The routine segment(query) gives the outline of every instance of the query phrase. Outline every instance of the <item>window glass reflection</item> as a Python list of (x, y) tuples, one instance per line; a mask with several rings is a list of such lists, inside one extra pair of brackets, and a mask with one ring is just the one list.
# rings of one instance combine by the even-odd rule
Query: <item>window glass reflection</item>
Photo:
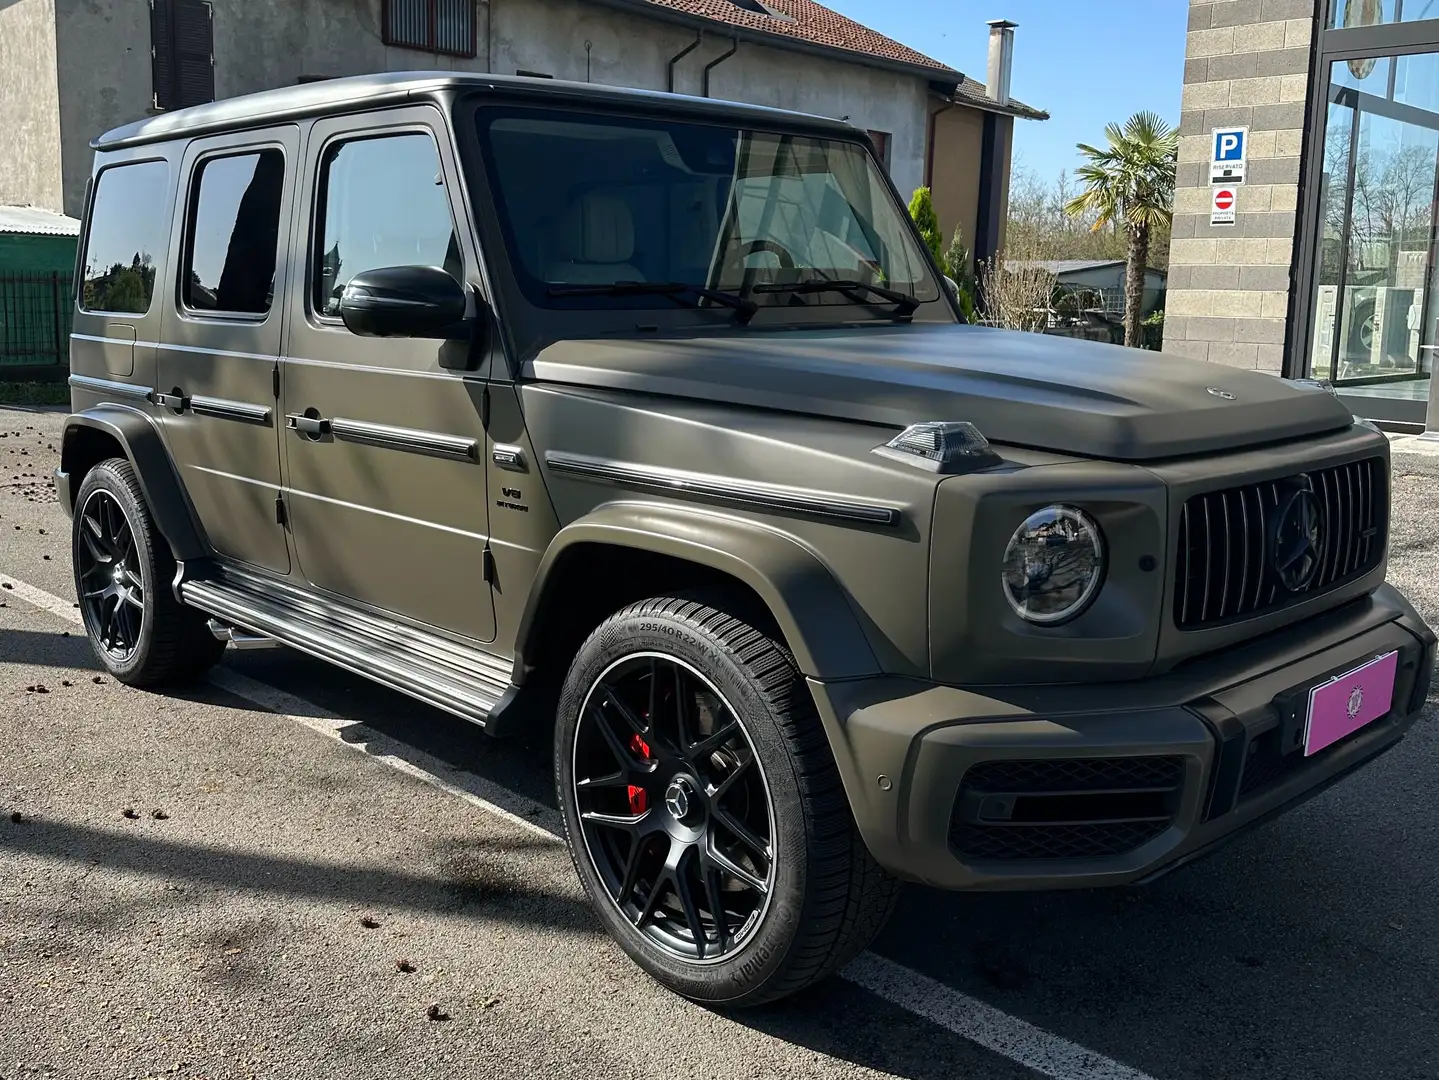
[(1439, 58), (1433, 54), (1339, 61), (1332, 64), (1320, 191), (1320, 234), (1316, 255), (1313, 332), (1309, 350), (1311, 374), (1330, 379), (1359, 393), (1426, 397), (1439, 309), (1433, 300), (1433, 224), (1439, 169)]
[(166, 246), (171, 219), (169, 211), (168, 165), (160, 160), (108, 168), (100, 174), (91, 212), (80, 299), (82, 308), (92, 311), (143, 314), (149, 310), (155, 286), (155, 258)]
[(430, 135), (418, 133), (341, 143), (326, 154), (323, 177), (325, 197), (314, 301), (316, 311), (336, 316), (343, 287), (357, 274), (372, 269), (402, 266), (440, 266), (459, 280), (464, 276), (437, 150)]
[(184, 303), (192, 310), (264, 315), (270, 308), (273, 296), (285, 159), (278, 149), (257, 153), (213, 159), (203, 162), (197, 175), (183, 289)]
[(1337, 29), (1350, 29), (1399, 22), (1406, 22), (1439, 19), (1439, 0), (1330, 0), (1328, 26)]

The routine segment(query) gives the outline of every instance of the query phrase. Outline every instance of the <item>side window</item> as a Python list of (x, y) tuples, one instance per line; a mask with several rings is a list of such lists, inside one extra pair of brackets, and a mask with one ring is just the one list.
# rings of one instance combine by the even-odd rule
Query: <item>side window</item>
[(275, 148), (257, 152), (202, 160), (192, 181), (187, 238), (181, 294), (184, 306), (195, 311), (261, 315), (269, 311), (273, 298), (285, 166), (283, 153)]
[(155, 283), (154, 261), (167, 242), (170, 221), (169, 166), (164, 160), (108, 167), (99, 176), (92, 207), (82, 275), (80, 304), (86, 311), (143, 314), (149, 310)]
[(434, 141), (427, 133), (408, 133), (343, 142), (327, 149), (320, 172), (321, 207), (316, 232), (314, 311), (327, 315), (338, 315), (340, 295), (344, 287), (357, 273), (378, 268), (415, 265), (441, 266), (459, 280), (463, 275), (451, 210)]

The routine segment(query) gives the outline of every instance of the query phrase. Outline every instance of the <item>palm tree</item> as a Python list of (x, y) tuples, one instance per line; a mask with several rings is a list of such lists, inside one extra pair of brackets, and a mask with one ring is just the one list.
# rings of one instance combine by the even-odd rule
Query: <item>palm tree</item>
[(1065, 205), (1065, 212), (1075, 218), (1087, 212), (1095, 214), (1093, 228), (1096, 232), (1112, 223), (1124, 229), (1128, 239), (1125, 286), (1125, 344), (1137, 348), (1141, 343), (1141, 321), (1144, 283), (1152, 231), (1171, 222), (1176, 173), (1178, 134), (1157, 114), (1139, 111), (1121, 127), (1112, 123), (1106, 127), (1107, 147), (1102, 149), (1078, 143), (1078, 149), (1088, 161), (1075, 172), (1083, 191)]

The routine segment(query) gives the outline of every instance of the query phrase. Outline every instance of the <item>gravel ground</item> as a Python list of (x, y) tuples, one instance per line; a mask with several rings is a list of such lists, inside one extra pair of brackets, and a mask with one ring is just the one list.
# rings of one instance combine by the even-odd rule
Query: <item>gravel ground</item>
[[(176, 697), (135, 692), (99, 675), (85, 639), (69, 622), (0, 591), (0, 1080), (33, 1075), (92, 1077), (727, 1076), (1034, 1077), (1034, 1073), (839, 979), (784, 1005), (731, 1019), (687, 1004), (655, 988), (598, 932), (559, 844), (208, 685)], [(1328, 793), (1216, 854), (1143, 890), (965, 897), (912, 887), (877, 953), (1161, 1080), (1188, 1078), (1439, 1078), (1439, 1024), (1432, 994), (1439, 981), (1439, 727), (1423, 722), (1398, 749)], [(497, 744), (466, 725), (303, 657), (282, 650), (231, 656), (224, 668), (278, 687), (443, 761), (449, 778), (480, 777), (550, 805), (547, 748), (539, 737)], [(69, 599), (68, 525), (48, 486), (61, 414), (0, 409), (0, 572)], [(1392, 580), (1439, 621), (1432, 537), (1439, 528), (1439, 456), (1414, 439), (1395, 443)]]

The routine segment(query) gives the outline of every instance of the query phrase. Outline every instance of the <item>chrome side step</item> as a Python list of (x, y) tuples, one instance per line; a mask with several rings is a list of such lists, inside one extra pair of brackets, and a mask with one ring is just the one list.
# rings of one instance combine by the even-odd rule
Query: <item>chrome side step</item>
[(286, 645), (334, 664), (482, 726), (511, 688), (509, 661), (460, 643), (273, 579), (226, 567), (217, 570), (214, 577), (179, 581), (175, 589), (181, 601), (212, 616), (212, 633), (216, 622), (231, 635), (227, 639), (237, 647), (265, 647), (263, 641)]
[(282, 643), (268, 636), (255, 635), (228, 625), (212, 618), (208, 623), (209, 630), (216, 639), (225, 642), (232, 648), (239, 650), (253, 650), (279, 647)]

